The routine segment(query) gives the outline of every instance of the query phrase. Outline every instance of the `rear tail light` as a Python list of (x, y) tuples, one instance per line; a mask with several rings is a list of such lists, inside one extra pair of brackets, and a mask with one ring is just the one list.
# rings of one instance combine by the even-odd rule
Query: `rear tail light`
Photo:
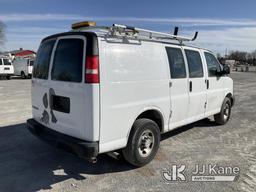
[(99, 83), (99, 57), (97, 56), (87, 56), (86, 59), (86, 68), (85, 75), (86, 83)]

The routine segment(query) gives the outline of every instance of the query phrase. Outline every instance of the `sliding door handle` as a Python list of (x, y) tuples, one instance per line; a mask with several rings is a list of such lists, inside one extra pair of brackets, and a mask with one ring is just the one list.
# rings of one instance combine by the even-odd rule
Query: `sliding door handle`
[(189, 81), (189, 91), (192, 92), (192, 81)]
[(207, 79), (205, 80), (206, 86), (206, 88), (209, 89), (209, 80)]

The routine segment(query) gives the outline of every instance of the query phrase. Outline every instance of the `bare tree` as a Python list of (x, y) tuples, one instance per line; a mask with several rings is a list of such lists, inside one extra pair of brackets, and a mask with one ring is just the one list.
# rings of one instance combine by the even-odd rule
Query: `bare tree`
[(0, 22), (0, 47), (4, 45), (5, 39), (5, 25), (1, 20)]
[(245, 62), (246, 60), (246, 58), (247, 52), (237, 51), (232, 51), (229, 56), (229, 59), (236, 60), (236, 61)]

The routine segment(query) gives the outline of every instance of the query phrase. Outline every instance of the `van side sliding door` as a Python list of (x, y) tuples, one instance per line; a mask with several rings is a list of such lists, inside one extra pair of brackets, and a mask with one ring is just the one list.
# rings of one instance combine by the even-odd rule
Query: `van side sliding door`
[(185, 48), (185, 51), (187, 63), (189, 71), (189, 102), (188, 119), (188, 123), (196, 121), (200, 119), (204, 118), (205, 114), (206, 101), (207, 93), (206, 94), (205, 72), (202, 60), (202, 56), (199, 50), (198, 49), (190, 48)]
[(170, 75), (169, 90), (170, 94), (171, 108), (171, 112), (169, 124), (169, 129), (172, 129), (186, 124), (187, 117), (188, 113), (189, 102), (188, 81), (187, 69), (185, 64), (184, 53), (181, 47), (180, 46), (176, 46), (168, 47), (167, 46), (165, 47), (168, 59)]

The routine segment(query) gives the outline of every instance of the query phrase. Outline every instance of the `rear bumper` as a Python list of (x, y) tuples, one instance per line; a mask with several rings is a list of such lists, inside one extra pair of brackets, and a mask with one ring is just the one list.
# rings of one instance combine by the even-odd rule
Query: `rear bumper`
[(13, 76), (15, 74), (11, 73), (0, 73), (0, 76)]
[(99, 151), (99, 146), (98, 142), (92, 142), (86, 141), (69, 136), (50, 129), (34, 120), (35, 119), (30, 119), (28, 120), (27, 121), (27, 127), (30, 132), (37, 137), (42, 140), (45, 141), (51, 145), (58, 147), (67, 151), (75, 154), (82, 158), (85, 158), (90, 160), (95, 158), (98, 155)]

